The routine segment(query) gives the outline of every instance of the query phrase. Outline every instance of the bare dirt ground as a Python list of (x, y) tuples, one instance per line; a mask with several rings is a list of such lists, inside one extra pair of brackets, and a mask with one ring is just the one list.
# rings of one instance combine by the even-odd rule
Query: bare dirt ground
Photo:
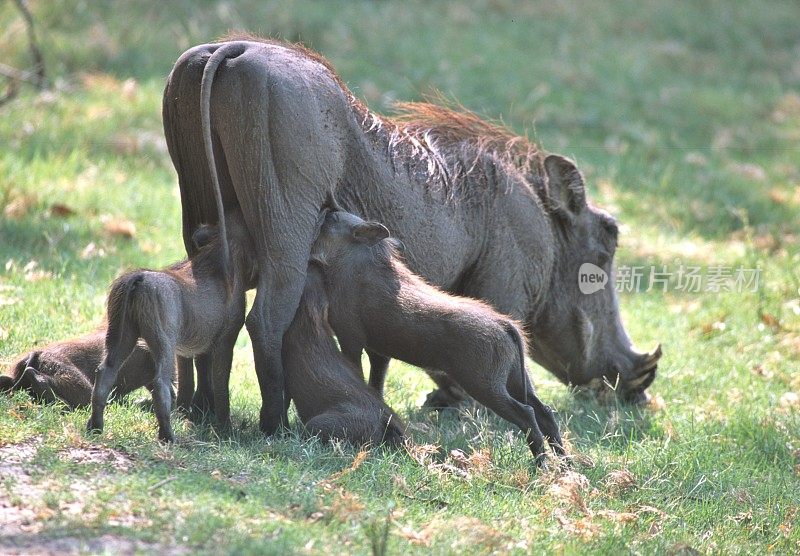
[[(184, 548), (159, 545), (111, 534), (104, 534), (93, 537), (77, 536), (66, 526), (46, 527), (45, 522), (56, 513), (45, 498), (53, 486), (52, 479), (43, 475), (35, 460), (38, 451), (43, 445), (42, 437), (35, 437), (19, 443), (0, 446), (0, 553), (12, 555), (31, 555), (56, 554), (60, 555), (106, 553), (121, 554), (179, 554), (187, 552)], [(59, 459), (80, 465), (100, 464), (107, 469), (106, 473), (128, 471), (133, 463), (131, 457), (119, 451), (103, 447), (87, 446), (66, 448), (58, 453)], [(79, 515), (89, 511), (84, 502), (98, 489), (98, 480), (81, 479), (72, 481), (69, 486), (72, 496), (57, 503), (57, 510), (62, 516)], [(117, 524), (135, 526), (135, 518), (131, 515), (129, 519), (117, 519)]]

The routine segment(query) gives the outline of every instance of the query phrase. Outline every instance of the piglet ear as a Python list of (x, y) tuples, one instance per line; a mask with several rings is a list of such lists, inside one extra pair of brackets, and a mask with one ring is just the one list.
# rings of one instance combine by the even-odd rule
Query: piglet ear
[(353, 227), (352, 232), (352, 237), (356, 240), (367, 244), (371, 246), (376, 244), (380, 241), (390, 236), (390, 232), (384, 225), (377, 222), (366, 222)]
[(396, 250), (400, 253), (405, 253), (406, 251), (406, 247), (404, 243), (400, 240), (396, 238), (392, 238), (392, 242)]
[(216, 232), (216, 227), (207, 224), (203, 224), (196, 229), (192, 236), (192, 240), (196, 248), (199, 249), (209, 244), (213, 238)]
[(312, 251), (312, 252), (309, 258), (309, 265), (315, 265), (321, 268), (325, 268), (327, 265), (327, 261), (325, 258), (324, 253), (320, 250), (316, 251)]

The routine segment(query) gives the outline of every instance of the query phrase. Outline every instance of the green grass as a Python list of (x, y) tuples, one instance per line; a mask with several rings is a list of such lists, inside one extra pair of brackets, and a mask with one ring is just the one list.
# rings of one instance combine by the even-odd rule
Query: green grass
[[(354, 448), (307, 442), (294, 435), (266, 440), (257, 431), (258, 396), (247, 335), (242, 334), (235, 356), (232, 391), (233, 417), (238, 430), (228, 439), (176, 417), (177, 446), (158, 445), (153, 415), (133, 402), (108, 407), (106, 433), (94, 439), (82, 435), (88, 412), (38, 406), (19, 394), (0, 402), (0, 451), (33, 446), (20, 466), (27, 474), (11, 473), (0, 452), (0, 513), (30, 509), (30, 525), (20, 538), (44, 543), (66, 538), (92, 552), (129, 546), (141, 552), (366, 553), (385, 542), (386, 553), (677, 553), (689, 547), (705, 553), (790, 553), (800, 551), (800, 408), (787, 393), (800, 393), (800, 13), (796, 2), (597, 2), (533, 3), (502, 0), (462, 2), (184, 2), (157, 3), (31, 2), (51, 78), (59, 85), (53, 93), (25, 92), (0, 110), (0, 360), (3, 365), (34, 345), (87, 332), (102, 318), (106, 288), (123, 268), (162, 266), (183, 257), (176, 178), (161, 140), (160, 97), (168, 70), (183, 49), (239, 28), (303, 41), (328, 56), (347, 83), (375, 109), (387, 112), (393, 99), (412, 100), (436, 89), (580, 162), (595, 202), (610, 209), (624, 224), (617, 265), (720, 265), (761, 269), (760, 290), (750, 293), (631, 292), (621, 297), (626, 326), (636, 342), (645, 347), (663, 341), (665, 354), (651, 392), (664, 402), (640, 409), (604, 405), (572, 395), (541, 368), (531, 367), (541, 397), (557, 409), (575, 459), (572, 473), (535, 473), (521, 436), (484, 410), (437, 416), (417, 409), (431, 384), (420, 371), (393, 362), (386, 397), (408, 423), (419, 448), (416, 457), (373, 448), (363, 461)], [(11, 2), (0, 4), (0, 56), (4, 63), (26, 67), (23, 32)], [(133, 239), (107, 232), (105, 226), (125, 220), (136, 225)], [(60, 203), (76, 212), (61, 218), (51, 208)]]

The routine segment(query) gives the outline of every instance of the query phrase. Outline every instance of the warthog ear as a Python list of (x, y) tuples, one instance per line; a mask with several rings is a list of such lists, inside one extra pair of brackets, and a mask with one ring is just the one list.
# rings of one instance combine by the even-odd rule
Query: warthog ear
[(380, 241), (390, 236), (390, 232), (383, 224), (376, 222), (365, 222), (365, 223), (354, 226), (352, 230), (352, 236), (355, 240), (366, 243), (370, 246), (377, 244)]
[(548, 207), (556, 213), (567, 214), (579, 214), (586, 206), (585, 187), (583, 178), (573, 161), (558, 155), (548, 155), (544, 161), (544, 166), (548, 180)]

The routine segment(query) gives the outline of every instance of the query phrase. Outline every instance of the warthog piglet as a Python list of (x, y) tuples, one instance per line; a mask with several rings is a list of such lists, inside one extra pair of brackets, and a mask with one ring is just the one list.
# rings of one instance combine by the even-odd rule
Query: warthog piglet
[[(27, 390), (34, 398), (50, 403), (60, 400), (72, 409), (90, 405), (93, 376), (102, 359), (106, 329), (102, 327), (93, 332), (77, 338), (54, 343), (32, 351), (21, 357), (9, 370), (8, 375), (0, 375), (0, 391)], [(150, 388), (155, 369), (152, 357), (145, 346), (137, 344), (128, 358), (123, 362), (118, 375), (112, 386), (116, 398), (120, 398), (141, 387)], [(174, 372), (169, 375), (172, 381)]]
[(308, 432), (325, 440), (342, 439), (357, 445), (368, 443), (377, 444), (384, 442), (395, 447), (403, 443), (404, 427), (397, 415), (384, 403), (378, 393), (364, 383), (356, 374), (357, 370), (340, 352), (333, 338), (333, 333), (327, 321), (328, 303), (322, 273), (318, 266), (312, 263), (309, 267), (300, 306), (283, 340), (283, 357), (289, 395), (294, 401), (299, 417)]
[(517, 323), (480, 301), (447, 294), (430, 285), (409, 270), (401, 260), (387, 229), (379, 223), (367, 222), (347, 212), (334, 210), (327, 214), (319, 236), (312, 250), (312, 258), (323, 265), (329, 302), (329, 321), (339, 340), (343, 354), (359, 366), (361, 350), (366, 348), (387, 357), (396, 358), (416, 366), (444, 372), (474, 398), (526, 433), (528, 445), (539, 463), (543, 459), (545, 435), (555, 453), (563, 455), (561, 438), (552, 410), (536, 397), (525, 368), (525, 345), (523, 335)]
[[(152, 353), (156, 369), (152, 390), (160, 440), (173, 441), (174, 437), (170, 422), (171, 400), (169, 394), (169, 378), (176, 354), (187, 358), (207, 353), (210, 358), (216, 416), (222, 426), (227, 428), (230, 416), (228, 392), (228, 382), (234, 345), (244, 321), (246, 302), (245, 293), (255, 279), (254, 271), (249, 262), (250, 240), (240, 215), (228, 215), (228, 238), (230, 262), (222, 261), (221, 239), (216, 227), (202, 226), (194, 234), (195, 242), (202, 246), (191, 259), (177, 263), (161, 271), (139, 270), (125, 274), (113, 282), (108, 298), (108, 332), (106, 338), (106, 355), (98, 370), (92, 394), (92, 414), (87, 426), (88, 431), (102, 431), (104, 410), (108, 395), (115, 381), (121, 365), (141, 337)], [(230, 275), (224, 270), (230, 264)]]

